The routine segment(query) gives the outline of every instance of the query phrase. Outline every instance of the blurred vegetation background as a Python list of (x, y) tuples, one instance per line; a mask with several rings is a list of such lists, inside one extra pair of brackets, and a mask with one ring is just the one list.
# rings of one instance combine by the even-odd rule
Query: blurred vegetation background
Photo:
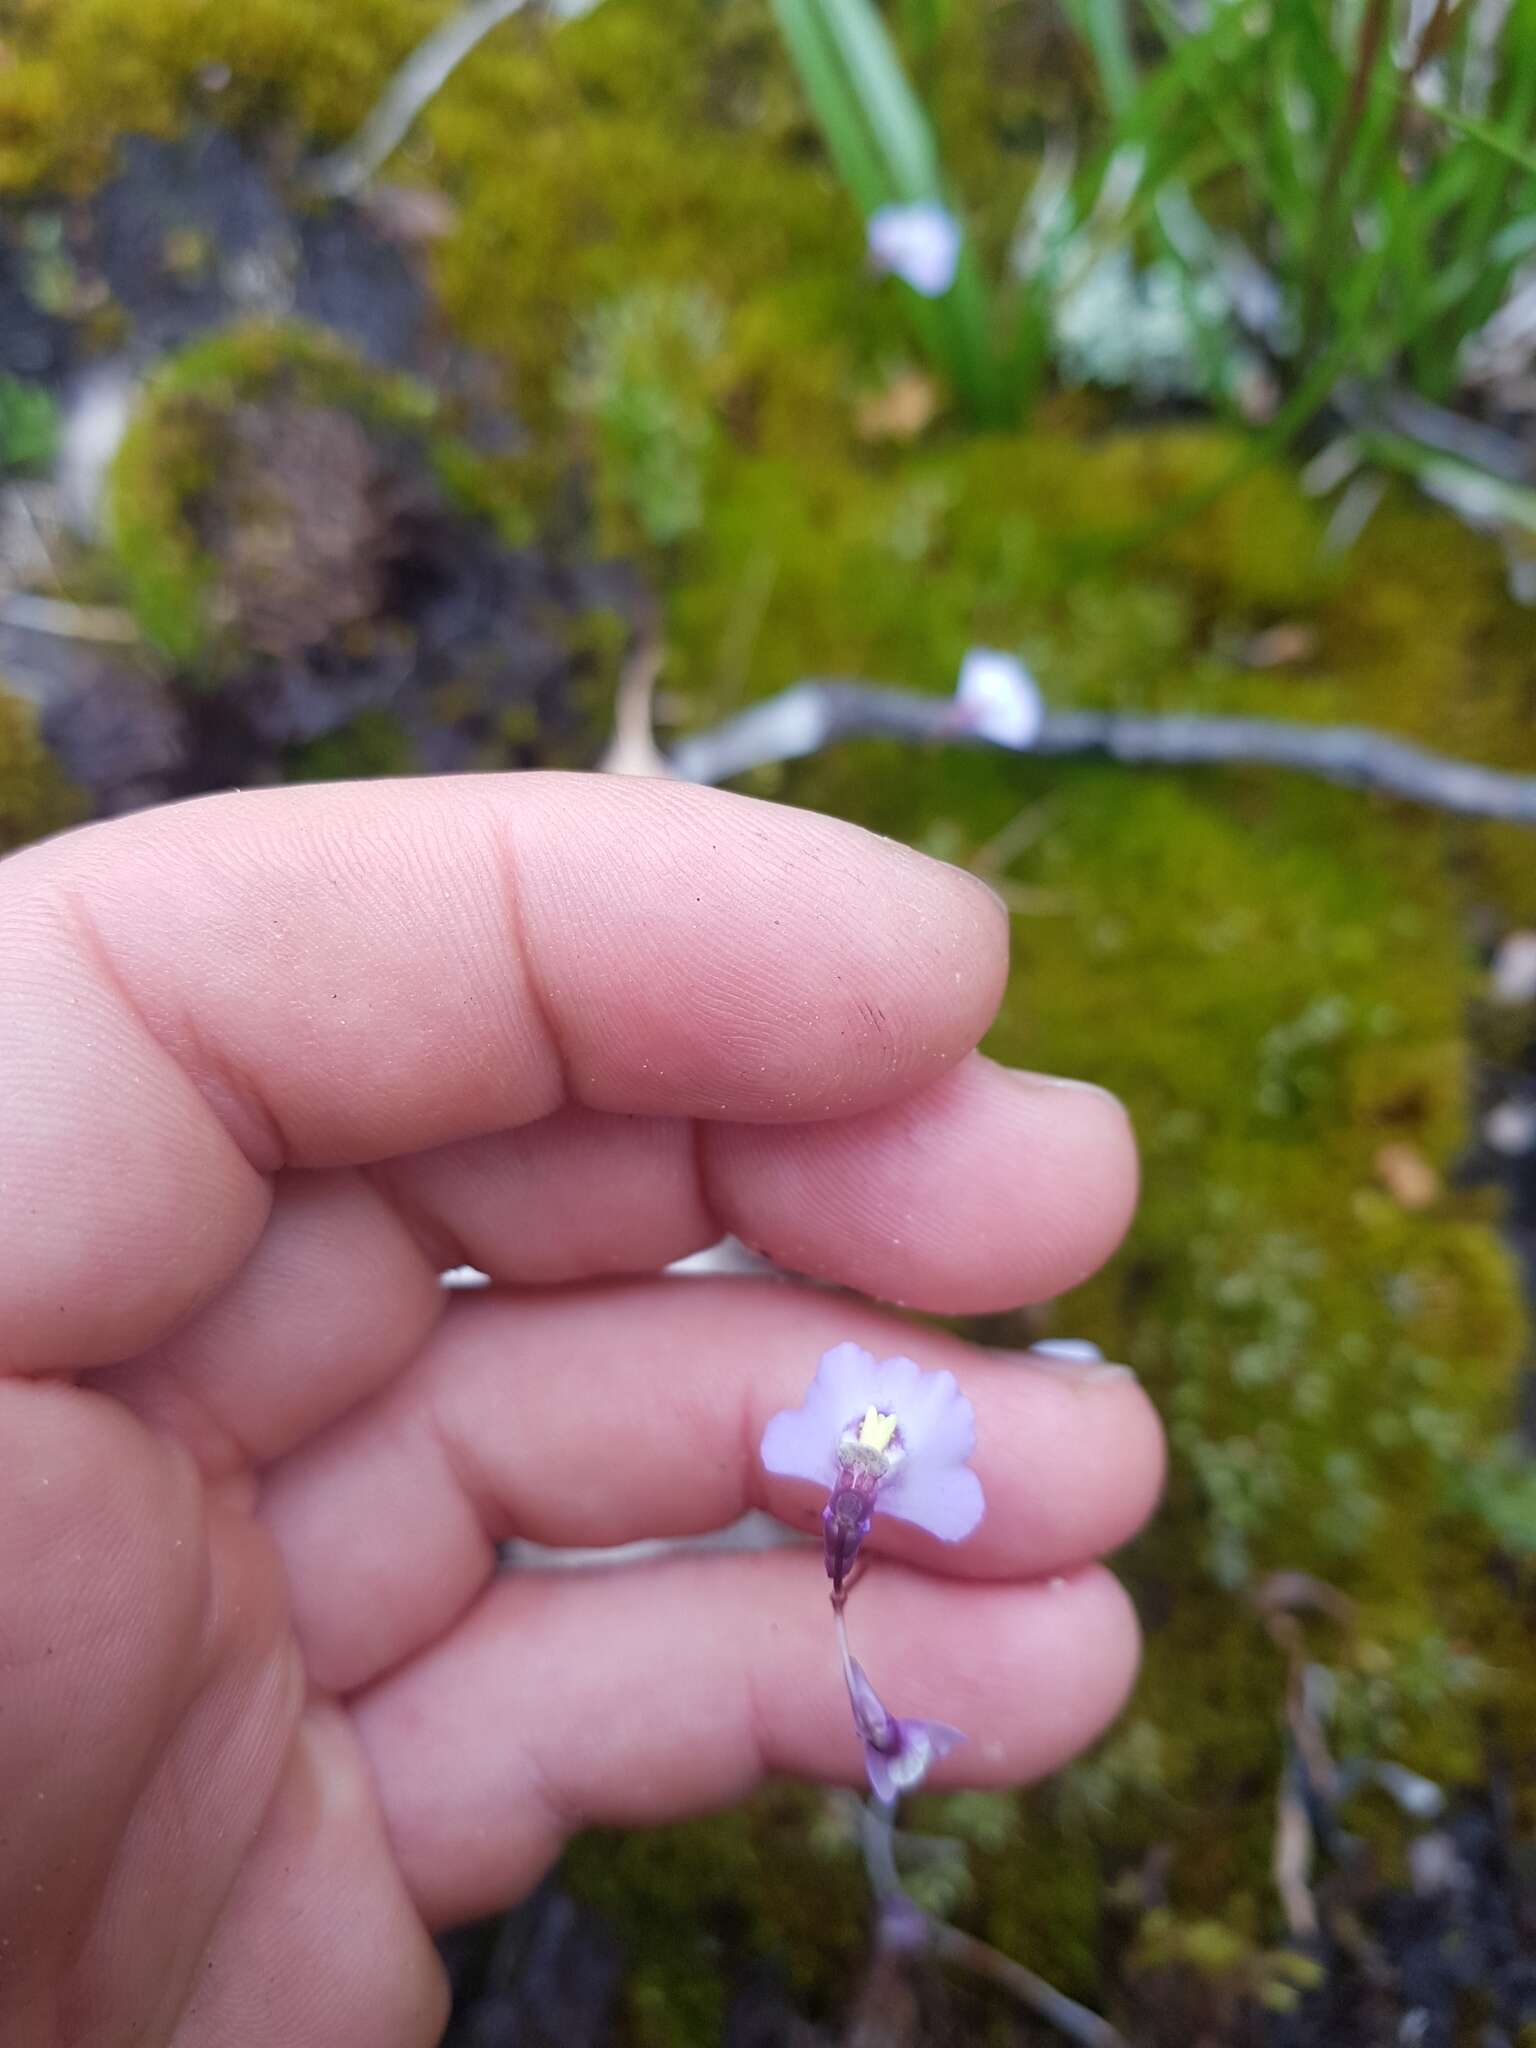
[[(945, 694), (968, 647), (1015, 651), (1056, 708), (1234, 712), (1374, 726), (1458, 757), (1536, 773), (1536, 288), (1536, 0), (630, 0), (504, 13), (373, 167), (344, 150), (402, 63), (454, 10), (422, 0), (0, 0), (0, 851), (82, 818), (237, 782), (598, 762), (627, 659), (659, 655), (658, 742), (701, 729), (807, 675), (862, 677)], [(919, 1818), (951, 1845), (923, 1869), (924, 1899), (1147, 2043), (1530, 2045), (1536, 2038), (1536, 1493), (1526, 1335), (1536, 1216), (1536, 844), (1527, 833), (1252, 769), (1167, 770), (870, 740), (746, 778), (754, 793), (835, 811), (985, 873), (1014, 908), (1015, 967), (992, 1052), (1101, 1081), (1128, 1101), (1145, 1151), (1146, 1201), (1126, 1250), (1072, 1299), (986, 1326), (983, 1337), (1089, 1336), (1147, 1380), (1173, 1438), (1168, 1506), (1122, 1561), (1149, 1635), (1143, 1683), (1099, 1751), (1034, 1793), (928, 1799)], [(868, 1915), (846, 1803), (786, 1786), (723, 1818), (631, 1839), (587, 1839), (523, 1912), (453, 1942), (462, 2043), (1044, 2042), (1058, 2037), (994, 1985), (929, 1969), (896, 1994), (868, 1958)], [(931, 296), (870, 268), (866, 223), (887, 206), (940, 208), (960, 231), (954, 282)]]

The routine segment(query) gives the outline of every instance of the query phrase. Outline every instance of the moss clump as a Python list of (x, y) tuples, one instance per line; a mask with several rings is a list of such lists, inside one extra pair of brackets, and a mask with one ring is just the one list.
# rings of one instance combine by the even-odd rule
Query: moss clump
[(107, 0), (20, 0), (6, 14), (7, 63), (0, 75), (0, 191), (39, 186), (81, 189), (104, 175), (114, 138), (125, 130), (169, 135), (189, 114), (213, 111), (233, 120), (287, 115), (319, 135), (339, 136), (360, 120), (390, 72), (443, 12), (435, 0), (365, 0), (341, 10), (324, 0), (243, 0), (239, 7), (210, 6), (207, 0), (152, 0), (143, 5)]
[(61, 773), (39, 735), (36, 716), (31, 706), (0, 687), (0, 856), (80, 821), (84, 814), (84, 801)]
[(715, 420), (716, 380), (723, 347), (722, 310), (708, 291), (651, 288), (632, 293), (599, 309), (585, 327), (565, 389), (566, 402), (576, 416), (589, 422), (598, 488), (598, 528), (617, 553), (641, 541), (665, 548), (691, 535), (702, 525), (718, 431)]
[[(228, 569), (208, 522), (214, 494), (225, 488), (239, 454), (237, 429), (242, 408), (279, 405), (323, 424), (327, 413), (355, 422), (368, 436), (413, 449), (456, 503), (489, 490), (477, 460), (445, 432), (441, 402), (425, 385), (369, 366), (326, 332), (299, 325), (261, 322), (225, 329), (172, 356), (152, 377), (112, 467), (108, 496), (108, 534), (126, 596), (148, 641), (176, 667), (214, 679), (227, 655)], [(268, 525), (284, 508), (251, 504), (234, 522), (229, 551), (240, 553), (243, 525)], [(272, 554), (281, 536), (259, 537), (262, 553)]]
[(339, 730), (291, 750), (285, 762), (285, 780), (292, 782), (320, 782), (400, 776), (410, 773), (415, 765), (415, 752), (408, 734), (387, 712), (377, 711), (364, 713)]
[(823, 1795), (778, 1786), (733, 1813), (639, 1835), (594, 1834), (579, 1839), (568, 1854), (565, 1876), (575, 1889), (610, 1919), (627, 1951), (626, 2036), (638, 2048), (717, 2048), (743, 1956), (766, 1962), (799, 2000), (825, 2007), (865, 1936), (866, 1916), (852, 1835), (822, 1823)]
[(57, 410), (51, 395), (42, 387), (0, 372), (0, 475), (44, 473), (53, 459), (57, 440)]

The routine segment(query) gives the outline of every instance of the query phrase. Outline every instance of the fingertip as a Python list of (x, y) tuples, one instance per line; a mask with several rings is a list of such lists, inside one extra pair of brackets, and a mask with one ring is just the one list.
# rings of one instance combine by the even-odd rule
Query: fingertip
[[(967, 1652), (938, 1667), (932, 1677), (914, 1656), (913, 1682), (922, 1713), (944, 1714), (966, 1729), (970, 1740), (939, 1769), (939, 1783), (984, 1786), (1031, 1782), (1052, 1773), (1099, 1739), (1121, 1714), (1134, 1689), (1141, 1660), (1141, 1631), (1131, 1598), (1111, 1571), (1091, 1564), (1029, 1585), (968, 1586), (964, 1598), (976, 1606), (967, 1618)], [(1029, 1713), (1020, 1713), (1017, 1703), (1028, 1698)]]
[(977, 1053), (902, 1099), (831, 1124), (721, 1125), (700, 1128), (699, 1149), (712, 1206), (726, 1228), (783, 1267), (941, 1315), (990, 1313), (1065, 1292), (1093, 1273), (1120, 1243), (1134, 1212), (1139, 1182), (1135, 1141), (1124, 1106), (1104, 1091), (1008, 1069)]
[(1007, 978), (1007, 925), (991, 892), (975, 877), (841, 819), (684, 785), (544, 776), (531, 791), (522, 854), (524, 926), (563, 1045), (566, 1071), (578, 1098), (595, 1108), (764, 1122), (838, 1119), (901, 1096), (969, 1052), (992, 1020)]
[(1131, 1368), (1106, 1361), (1055, 1357), (1036, 1351), (1017, 1353), (994, 1351), (988, 1355), (999, 1365), (1033, 1375), (1052, 1390), (1049, 1408), (1041, 1407), (1042, 1426), (1060, 1430), (1062, 1456), (1078, 1468), (1071, 1488), (1071, 1514), (1080, 1514), (1092, 1531), (1092, 1555), (1113, 1553), (1140, 1532), (1161, 1502), (1167, 1471), (1167, 1443), (1162, 1419), (1151, 1398)]

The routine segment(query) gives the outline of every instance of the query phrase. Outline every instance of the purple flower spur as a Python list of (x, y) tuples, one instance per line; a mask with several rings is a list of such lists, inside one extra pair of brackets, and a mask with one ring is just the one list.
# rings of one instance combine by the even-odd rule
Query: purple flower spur
[(985, 1510), (982, 1486), (967, 1462), (975, 1447), (975, 1413), (950, 1371), (926, 1372), (908, 1357), (880, 1360), (850, 1341), (825, 1353), (803, 1405), (773, 1416), (762, 1437), (761, 1460), (770, 1474), (806, 1479), (828, 1487), (828, 1500), (822, 1514), (827, 1573), (840, 1594), (877, 1508), (947, 1541), (959, 1541), (975, 1530)]

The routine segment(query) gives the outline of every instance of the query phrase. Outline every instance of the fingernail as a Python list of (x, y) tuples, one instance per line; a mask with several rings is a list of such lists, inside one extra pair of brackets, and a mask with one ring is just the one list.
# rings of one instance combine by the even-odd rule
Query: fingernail
[(952, 862), (947, 864), (973, 884), (984, 891), (990, 897), (1005, 919), (1011, 923), (1012, 913), (1006, 900), (999, 890), (981, 874), (974, 869)]
[(1074, 1077), (1041, 1073), (1030, 1070), (1006, 1069), (1010, 1077), (1020, 1084), (1031, 1089), (1048, 1089), (1092, 1095), (1113, 1104), (1126, 1114), (1122, 1100), (1110, 1090), (1090, 1081)]
[(992, 1354), (1001, 1361), (1024, 1364), (1038, 1371), (1059, 1375), (1064, 1381), (1083, 1385), (1135, 1379), (1134, 1369), (1122, 1363), (1106, 1361), (1099, 1347), (1087, 1340), (1060, 1338), (1041, 1340), (1025, 1351), (999, 1350)]

